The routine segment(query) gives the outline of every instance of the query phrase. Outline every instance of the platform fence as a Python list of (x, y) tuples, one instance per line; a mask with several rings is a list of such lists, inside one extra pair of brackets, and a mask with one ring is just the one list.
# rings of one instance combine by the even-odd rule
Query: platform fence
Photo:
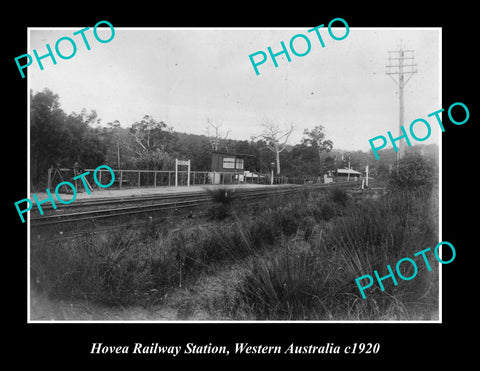
[[(212, 185), (233, 184), (272, 184), (271, 177), (269, 174), (265, 174), (249, 173), (248, 176), (241, 173), (202, 171), (190, 171), (190, 184), (187, 184), (188, 178), (188, 171), (178, 171), (178, 186)], [(128, 188), (153, 187), (171, 187), (175, 186), (175, 171), (163, 170), (144, 170), (112, 169), (115, 176), (114, 184), (108, 188)], [(47, 187), (51, 190), (55, 188), (61, 182), (66, 181), (75, 185), (76, 189), (81, 189), (83, 185), (82, 179), (72, 180), (75, 175), (74, 169), (66, 168), (48, 169), (48, 183)], [(296, 177), (274, 176), (273, 184), (321, 184), (320, 177)], [(111, 180), (110, 171), (99, 169), (97, 173), (97, 180), (102, 184), (107, 185)], [(93, 178), (94, 169), (82, 169), (79, 173), (90, 172), (84, 178), (92, 188), (100, 188), (96, 183)]]

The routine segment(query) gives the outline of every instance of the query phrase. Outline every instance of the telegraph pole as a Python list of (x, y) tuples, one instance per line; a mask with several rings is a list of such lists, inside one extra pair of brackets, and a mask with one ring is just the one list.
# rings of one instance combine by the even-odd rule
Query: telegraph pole
[[(404, 126), (404, 95), (403, 88), (413, 75), (417, 72), (416, 67), (417, 66), (414, 62), (414, 50), (406, 50), (400, 47), (400, 49), (395, 51), (389, 51), (388, 65), (386, 67), (386, 74), (392, 78), (399, 88), (399, 136), (403, 134), (400, 127)], [(405, 144), (404, 140), (400, 140), (400, 145), (399, 150), (397, 153), (397, 163), (405, 154)], [(393, 76), (398, 75), (398, 80)]]

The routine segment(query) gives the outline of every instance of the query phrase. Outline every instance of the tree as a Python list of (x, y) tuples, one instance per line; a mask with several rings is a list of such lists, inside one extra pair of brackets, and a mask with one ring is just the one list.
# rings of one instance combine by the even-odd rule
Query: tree
[(327, 156), (324, 161), (325, 168), (328, 170), (335, 170), (335, 158), (330, 156)]
[(64, 153), (64, 162), (67, 166), (71, 166), (75, 161), (79, 161), (83, 168), (93, 168), (104, 163), (106, 151), (106, 144), (101, 137), (101, 130), (97, 127), (89, 126), (94, 123), (98, 124), (100, 120), (97, 117), (95, 110), (88, 112), (83, 108), (80, 114), (73, 112), (65, 117), (65, 128), (68, 135), (67, 149)]
[(203, 135), (199, 135), (182, 133), (177, 133), (177, 141), (174, 150), (175, 156), (185, 159), (191, 159), (191, 171), (205, 171), (211, 168), (211, 150), (209, 138)]
[(60, 108), (59, 97), (47, 88), (42, 91), (35, 94), (31, 92), (30, 109), (30, 143), (31, 165), (31, 182), (34, 187), (46, 184), (47, 176), (47, 169), (52, 166), (73, 167), (74, 161), (80, 161), (83, 168), (92, 168), (96, 167), (104, 162), (106, 147), (101, 137), (101, 129), (91, 127), (91, 123), (98, 123), (96, 111), (87, 112), (84, 108), (80, 114), (72, 113), (68, 115)]
[(117, 169), (121, 169), (121, 162), (120, 139), (120, 132), (121, 128), (120, 123), (117, 119), (115, 121), (107, 123), (107, 128), (103, 131), (107, 133), (107, 137), (109, 137), (105, 139), (109, 142), (111, 148), (114, 143), (115, 147), (116, 161), (116, 165)]
[(130, 149), (134, 152), (135, 156), (132, 164), (137, 168), (152, 169), (164, 169), (172, 166), (173, 158), (168, 154), (173, 151), (177, 138), (172, 129), (167, 126), (163, 121), (158, 122), (153, 118), (146, 114), (140, 122), (136, 122), (130, 127), (129, 131), (133, 136), (134, 142), (130, 145)]
[(172, 129), (167, 126), (167, 124), (162, 121), (158, 122), (158, 121), (146, 114), (140, 122), (136, 122), (130, 127), (130, 132), (134, 137), (137, 147), (134, 149), (140, 157), (146, 153), (151, 152), (156, 150), (167, 151), (171, 150), (176, 139)]
[(308, 136), (302, 140), (303, 144), (311, 146), (317, 151), (320, 165), (321, 165), (321, 156), (322, 152), (330, 152), (333, 147), (333, 143), (331, 140), (325, 139), (326, 134), (325, 134), (323, 125), (318, 125), (311, 130), (305, 129), (303, 134)]
[(280, 153), (285, 150), (289, 138), (292, 133), (294, 128), (292, 123), (288, 126), (287, 126), (282, 130), (278, 124), (275, 124), (269, 120), (262, 123), (263, 131), (260, 135), (266, 143), (265, 148), (275, 153), (276, 159), (276, 171), (277, 175), (280, 174), (281, 169), (280, 164)]
[(32, 185), (37, 185), (46, 181), (46, 177), (47, 169), (52, 165), (60, 161), (64, 147), (66, 136), (62, 126), (65, 119), (65, 114), (60, 108), (59, 99), (58, 95), (47, 89), (42, 90), (44, 91), (34, 94), (30, 91), (30, 139), (31, 175)]
[(284, 151), (282, 154), (282, 161), (285, 165), (282, 166), (282, 174), (288, 176), (296, 177), (309, 176), (318, 176), (318, 164), (316, 151), (311, 146), (307, 146), (304, 144), (297, 144), (289, 151)]
[(438, 164), (434, 158), (424, 156), (416, 152), (412, 151), (406, 153), (405, 157), (398, 162), (398, 167), (392, 171), (389, 180), (389, 188), (396, 190), (415, 190), (422, 189), (430, 191), (438, 184)]
[[(207, 119), (207, 124), (206, 129), (207, 135), (210, 139), (211, 146), (213, 151), (217, 151), (222, 148), (228, 151), (230, 142), (227, 141), (230, 131), (227, 131), (223, 137), (220, 133), (220, 129), (223, 124), (214, 124), (209, 117)], [(211, 134), (211, 129), (213, 129), (213, 134)]]

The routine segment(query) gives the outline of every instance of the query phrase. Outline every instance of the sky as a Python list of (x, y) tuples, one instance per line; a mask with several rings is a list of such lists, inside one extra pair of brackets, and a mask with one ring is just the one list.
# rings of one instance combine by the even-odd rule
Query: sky
[[(326, 28), (319, 30), (326, 47), (322, 48), (316, 35), (307, 31), (317, 25), (301, 27), (287, 28), (115, 28), (115, 37), (109, 43), (99, 43), (94, 37), (91, 26), (85, 33), (91, 48), (87, 50), (81, 36), (71, 34), (83, 28), (29, 28), (29, 54), (36, 48), (39, 55), (47, 53), (46, 42), (53, 48), (58, 39), (67, 36), (75, 40), (78, 52), (70, 59), (57, 58), (56, 66), (47, 58), (43, 59), (44, 70), (40, 70), (35, 61), (28, 69), (28, 86), (35, 93), (47, 88), (59, 95), (61, 107), (66, 113), (95, 110), (103, 125), (117, 119), (124, 128), (148, 115), (180, 132), (206, 134), (207, 120), (220, 125), (222, 134), (228, 132), (231, 139), (247, 140), (262, 133), (261, 123), (270, 120), (282, 126), (292, 123), (295, 129), (288, 143), (294, 145), (300, 142), (304, 130), (321, 124), (337, 150), (366, 150), (370, 148), (369, 139), (379, 135), (386, 135), (387, 131), (398, 132), (399, 108), (398, 87), (385, 72), (389, 51), (402, 47), (415, 50), (416, 73), (405, 86), (405, 127), (416, 118), (427, 118), (428, 114), (441, 108), (441, 28), (350, 28), (348, 36), (342, 40), (331, 39)], [(248, 55), (260, 51), (266, 52), (269, 45), (275, 53), (281, 51), (281, 40), (288, 46), (291, 38), (299, 33), (307, 36), (311, 43), (310, 53), (299, 58), (289, 50), (291, 63), (282, 55), (277, 58), (278, 68), (274, 67), (271, 58), (258, 67), (260, 75), (256, 75)], [(423, 144), (439, 143), (440, 130), (431, 118), (432, 134)], [(65, 41), (58, 44), (63, 55), (72, 54), (71, 46)], [(294, 45), (299, 53), (306, 49), (303, 39), (297, 38)], [(112, 31), (99, 29), (99, 37), (107, 40)], [(333, 28), (334, 34), (343, 35), (345, 28)], [(421, 138), (423, 128), (416, 127), (415, 134)]]

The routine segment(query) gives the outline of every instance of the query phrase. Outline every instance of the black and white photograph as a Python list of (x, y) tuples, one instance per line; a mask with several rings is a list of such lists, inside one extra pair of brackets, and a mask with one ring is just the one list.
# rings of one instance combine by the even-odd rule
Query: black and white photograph
[(19, 73), (28, 73), (28, 197), (15, 204), (19, 220), (28, 223), (29, 264), (28, 279), (28, 313), (30, 322), (375, 322), (442, 322), (442, 268), (456, 257), (453, 244), (441, 243), (441, 169), (442, 121), (451, 116), (458, 122), (469, 118), (466, 105), (441, 106), (442, 31), (441, 27), (352, 27), (342, 18), (322, 20), (324, 27), (118, 27), (105, 20), (92, 27), (33, 27), (28, 30), (30, 58), (18, 59)]
[(302, 366), (304, 362), (318, 370), (347, 365), (362, 368), (438, 366), (446, 361), (466, 361), (475, 354), (469, 332), (475, 333), (475, 287), (478, 258), (475, 246), (476, 201), (475, 54), (473, 9), (461, 2), (430, 7), (404, 3), (314, 4), (225, 3), (133, 4), (52, 4), (27, 4), (8, 13), (4, 49), (3, 185), (5, 201), (3, 292), (7, 360), (29, 367), (108, 366), (143, 366), (166, 370), (192, 361), (195, 367), (245, 361), (263, 368)]

